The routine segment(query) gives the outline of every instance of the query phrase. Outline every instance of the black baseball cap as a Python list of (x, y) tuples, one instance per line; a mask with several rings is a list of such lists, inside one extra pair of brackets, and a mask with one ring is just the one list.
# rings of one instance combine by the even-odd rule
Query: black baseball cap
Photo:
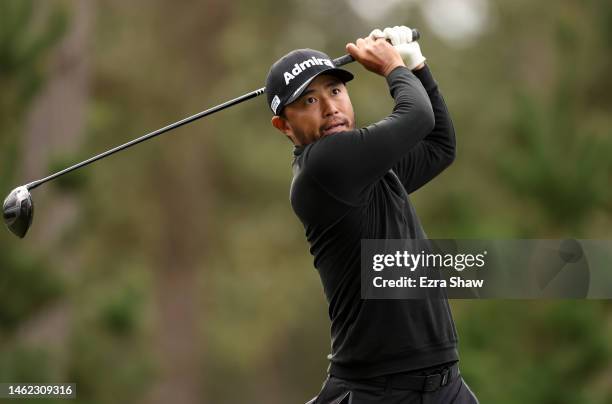
[(336, 68), (331, 58), (326, 54), (322, 52), (310, 49), (297, 49), (282, 57), (271, 66), (266, 81), (266, 92), (268, 104), (274, 114), (279, 115), (285, 106), (295, 101), (315, 78), (321, 74), (330, 74), (336, 76), (345, 83), (353, 79), (353, 74), (344, 69)]

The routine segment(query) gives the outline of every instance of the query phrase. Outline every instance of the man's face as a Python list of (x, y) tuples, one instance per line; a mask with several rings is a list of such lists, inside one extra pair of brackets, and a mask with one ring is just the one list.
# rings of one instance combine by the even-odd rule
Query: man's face
[(272, 117), (272, 124), (291, 139), (295, 145), (306, 145), (326, 136), (355, 128), (354, 111), (347, 90), (343, 82), (334, 76), (322, 74), (314, 79), (298, 99), (284, 108), (283, 113), (284, 117), (276, 116)]

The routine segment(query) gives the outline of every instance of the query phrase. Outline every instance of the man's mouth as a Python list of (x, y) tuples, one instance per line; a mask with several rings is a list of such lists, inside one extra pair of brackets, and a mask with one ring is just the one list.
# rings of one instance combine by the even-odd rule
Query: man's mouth
[(336, 133), (348, 130), (348, 123), (345, 121), (336, 121), (324, 127), (321, 131), (322, 135), (328, 135), (334, 133)]

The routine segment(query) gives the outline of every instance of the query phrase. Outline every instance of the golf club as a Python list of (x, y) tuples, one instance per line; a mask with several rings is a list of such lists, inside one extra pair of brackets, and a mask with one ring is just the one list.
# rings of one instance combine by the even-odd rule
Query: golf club
[[(32, 223), (34, 211), (34, 206), (30, 191), (43, 184), (87, 165), (142, 142), (202, 118), (265, 93), (265, 87), (260, 88), (206, 110), (193, 115), (154, 131), (76, 164), (46, 177), (15, 188), (6, 198), (3, 205), (3, 217), (7, 226), (12, 233), (21, 238), (25, 236)], [(348, 54), (332, 60), (335, 66), (341, 66), (353, 62), (354, 58)], [(412, 33), (412, 41), (420, 39), (420, 33), (413, 28)]]

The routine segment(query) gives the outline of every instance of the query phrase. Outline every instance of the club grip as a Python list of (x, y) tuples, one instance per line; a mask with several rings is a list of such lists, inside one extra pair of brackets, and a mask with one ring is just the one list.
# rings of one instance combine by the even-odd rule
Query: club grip
[(334, 65), (337, 67), (339, 67), (345, 65), (349, 63), (354, 62), (355, 59), (349, 54), (347, 54), (345, 55), (340, 57), (333, 60)]
[[(345, 65), (354, 61), (354, 59), (350, 54), (346, 54), (346, 55), (340, 57), (333, 60), (334, 66), (339, 67)], [(412, 35), (413, 41), (417, 41), (421, 38), (420, 32), (416, 29), (412, 29)]]

